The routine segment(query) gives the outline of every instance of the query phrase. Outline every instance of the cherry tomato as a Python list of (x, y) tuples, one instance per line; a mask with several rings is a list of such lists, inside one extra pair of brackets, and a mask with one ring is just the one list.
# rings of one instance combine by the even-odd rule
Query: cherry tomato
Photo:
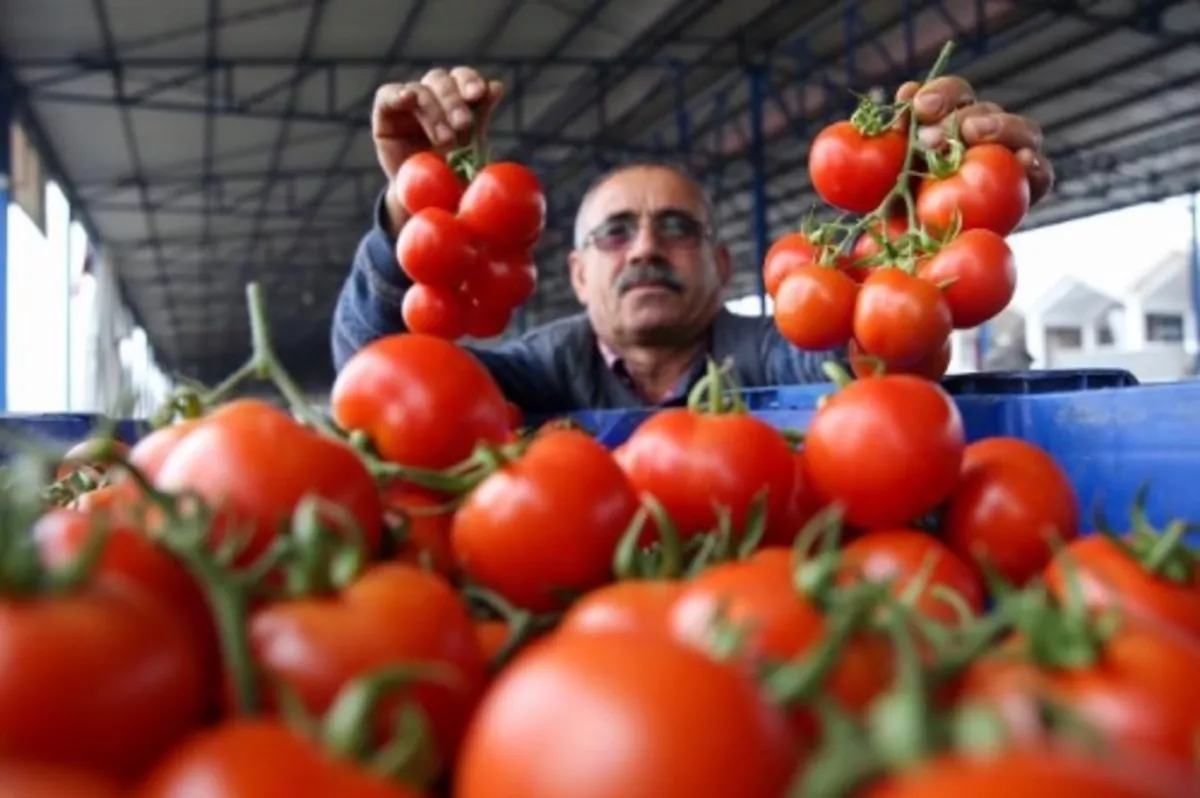
[(1153, 766), (1129, 763), (1124, 756), (1093, 756), (1049, 746), (1035, 749), (1008, 750), (990, 755), (942, 755), (863, 787), (853, 794), (862, 798), (1009, 798), (1017, 794), (1025, 798), (1063, 798), (1070, 796), (1093, 798), (1182, 798), (1190, 793), (1185, 776)]
[(611, 577), (613, 554), (640, 506), (632, 485), (609, 451), (589, 435), (578, 430), (556, 429), (537, 435), (523, 455), (494, 472), (467, 496), (454, 516), (451, 539), (460, 568), (470, 579), (522, 608), (540, 612), (553, 610), (565, 603), (564, 597), (599, 587)]
[(396, 175), (392, 188), (401, 204), (410, 214), (416, 214), (428, 208), (434, 208), (453, 213), (457, 211), (459, 202), (465, 189), (465, 184), (447, 163), (445, 157), (435, 151), (422, 151), (408, 157), (402, 164)]
[(403, 537), (397, 556), (397, 560), (429, 569), (448, 578), (456, 571), (450, 542), (450, 531), (453, 515), (451, 500), (419, 487), (408, 485), (399, 481), (390, 484), (383, 489), (382, 497), (385, 513), (399, 523), (403, 530)]
[(537, 270), (528, 250), (520, 249), (504, 253), (486, 252), (481, 267), (468, 278), (464, 286), (465, 293), (472, 298), (493, 306), (516, 308), (528, 301), (534, 293), (537, 285)]
[[(718, 507), (726, 508), (735, 532), (743, 533), (757, 497), (766, 492), (766, 523), (770, 525), (785, 517), (790, 499), (795, 468), (790, 447), (780, 432), (763, 421), (747, 414), (711, 414), (683, 408), (670, 408), (656, 413), (644, 421), (622, 445), (621, 462), (637, 494), (649, 493), (660, 502), (683, 540), (714, 530), (720, 521)], [(651, 525), (646, 539), (656, 539)]]
[(125, 581), (99, 577), (64, 595), (24, 597), (0, 601), (0, 712), (0, 759), (79, 768), (123, 780), (134, 778), (201, 724), (206, 708), (207, 683), (201, 652), (191, 630), (163, 603)]
[(982, 555), (1008, 581), (1019, 587), (1043, 571), (1052, 559), (1054, 538), (1066, 544), (1077, 536), (1080, 512), (1077, 496), (1067, 476), (1060, 466), (1045, 450), (1024, 440), (1006, 437), (994, 437), (972, 443), (965, 450), (960, 481), (945, 509), (942, 525), (943, 540), (965, 561), (973, 563)]
[(157, 478), (164, 462), (182, 440), (199, 426), (203, 418), (181, 420), (155, 430), (142, 438), (132, 447), (127, 458), (129, 464), (152, 482)]
[(928, 177), (922, 180), (916, 194), (915, 209), (918, 222), (937, 237), (952, 229), (956, 213), (960, 218), (960, 230), (987, 229), (1001, 236), (1007, 236), (1020, 224), (1030, 207), (1030, 189), (1024, 168), (1013, 152), (1002, 145), (986, 143), (967, 148), (957, 171), (948, 177)]
[(594, 590), (572, 605), (559, 624), (557, 634), (572, 632), (645, 632), (662, 636), (670, 636), (668, 621), (669, 613), (682, 588), (682, 583), (663, 580), (627, 580), (613, 583)]
[[(169, 493), (186, 492), (197, 495), (219, 511), (219, 522), (211, 532), (212, 546), (218, 546), (230, 532), (247, 536), (236, 562), (245, 565), (263, 554), (279, 534), (280, 525), (290, 520), (301, 500), (312, 495), (348, 511), (371, 552), (378, 551), (382, 541), (382, 508), (374, 480), (359, 456), (347, 445), (299, 424), (285, 411), (258, 399), (237, 399), (219, 407), (179, 443), (163, 465), (155, 486)], [(329, 523), (336, 525), (338, 520), (330, 516)]]
[(876, 135), (866, 135), (851, 122), (843, 120), (826, 127), (814, 139), (810, 147), (808, 159), (809, 171), (814, 189), (825, 202), (842, 210), (863, 214), (872, 212), (881, 204), (900, 178), (908, 147), (907, 136), (897, 129), (888, 129)]
[[(1164, 623), (1200, 640), (1200, 569), (1192, 559), (1190, 573), (1185, 572), (1181, 578), (1158, 573), (1149, 568), (1140, 552), (1132, 551), (1105, 535), (1093, 534), (1075, 539), (1064, 551), (1074, 575), (1069, 578), (1061, 556), (1052, 561), (1044, 573), (1045, 581), (1054, 594), (1065, 600), (1070, 594), (1070, 578), (1075, 580), (1086, 604), (1092, 608), (1113, 607), (1140, 619)], [(1153, 550), (1153, 544), (1148, 536), (1144, 549)]]
[(415, 334), (397, 334), (372, 341), (352, 356), (337, 376), (331, 394), (331, 409), (334, 420), (342, 429), (364, 431), (385, 460), (418, 468), (443, 469), (469, 458), (478, 442), (497, 444), (506, 441), (510, 430), (508, 405), (494, 379), (478, 360), (458, 346), (435, 337)]
[(81, 441), (69, 449), (62, 459), (56, 471), (56, 479), (60, 480), (68, 477), (77, 470), (84, 469), (94, 477), (98, 477), (110, 469), (109, 463), (96, 463), (96, 456), (101, 450), (110, 448), (118, 456), (123, 458), (127, 456), (130, 449), (129, 445), (121, 441), (109, 441), (105, 439), (92, 438)]
[(867, 528), (902, 527), (932, 511), (952, 494), (959, 480), (965, 443), (963, 422), (955, 403), (939, 385), (910, 375), (887, 375), (854, 382), (830, 395), (813, 416), (805, 438), (805, 454), (808, 472), (814, 487), (825, 503), (839, 502), (843, 506), (848, 524)]
[[(917, 575), (923, 575), (924, 586), (912, 605), (924, 615), (947, 625), (957, 625), (964, 620), (960, 607), (973, 616), (983, 612), (985, 601), (984, 585), (975, 571), (934, 536), (914, 529), (881, 529), (868, 532), (845, 545), (842, 550), (844, 568), (839, 578), (845, 585), (859, 580), (878, 581), (891, 581), (894, 594), (901, 597)], [(943, 597), (943, 591), (952, 594), (949, 599)]]
[(850, 258), (853, 263), (858, 264), (877, 256), (883, 251), (875, 236), (881, 236), (885, 242), (890, 244), (895, 242), (908, 232), (907, 220), (902, 217), (888, 217), (885, 222), (875, 221), (869, 224), (867, 230), (857, 238), (850, 252)]
[[(451, 586), (440, 577), (407, 564), (385, 563), (371, 567), (335, 596), (316, 595), (272, 604), (256, 612), (250, 623), (251, 642), (259, 666), (267, 676), (289, 684), (311, 713), (324, 714), (348, 682), (396, 663), (424, 662), (449, 666), (455, 675), (455, 687), (429, 683), (415, 685), (405, 697), (419, 705), (431, 723), (441, 756), (452, 757), (487, 675), (471, 617)], [(395, 704), (383, 703), (378, 720), (380, 732), (385, 737), (394, 727), (392, 714)]]
[(907, 374), (924, 378), (936, 382), (940, 381), (946, 374), (952, 358), (952, 341), (948, 337), (942, 346), (933, 351), (923, 358), (911, 363), (898, 365), (885, 362), (882, 358), (867, 352), (852, 338), (848, 345), (848, 361), (855, 378), (866, 378), (880, 376), (884, 374)]
[(775, 297), (780, 285), (786, 277), (799, 267), (816, 263), (820, 254), (819, 248), (813, 245), (802, 233), (789, 233), (774, 241), (765, 256), (763, 267), (764, 285), (769, 296)]
[(1011, 301), (1015, 293), (1017, 274), (1012, 251), (1002, 237), (987, 229), (971, 229), (963, 232), (933, 256), (918, 265), (918, 276), (935, 285), (950, 284), (942, 289), (942, 294), (949, 308), (954, 326), (960, 329), (969, 329), (985, 323), (1001, 313)]
[(783, 718), (766, 706), (749, 679), (691, 649), (653, 635), (599, 633), (552, 636), (521, 655), (497, 678), (472, 723), (456, 773), (456, 798), (563, 798), (761, 798), (775, 798), (784, 794), (795, 760), (794, 744)]
[(396, 243), (396, 257), (403, 270), (415, 283), (446, 288), (457, 288), (481, 266), (482, 258), (474, 241), (472, 232), (468, 226), (451, 212), (435, 207), (429, 207), (413, 215), (401, 228)]
[(853, 333), (855, 308), (858, 286), (850, 276), (840, 270), (813, 265), (795, 267), (781, 283), (775, 296), (774, 317), (777, 328), (785, 339), (798, 348), (813, 351), (826, 350), (844, 346)]
[(267, 719), (236, 719), (216, 726), (188, 740), (156, 766), (138, 793), (139, 798), (190, 798), (201, 795), (205, 798), (292, 798), (303, 795), (349, 798), (422, 798), (420, 793), (327, 754), (316, 742), (276, 721)]
[(472, 306), (467, 296), (461, 290), (427, 285), (418, 283), (408, 287), (402, 300), (401, 313), (406, 329), (413, 333), (429, 335), (453, 341), (466, 335), (471, 322)]
[(948, 304), (937, 286), (898, 268), (882, 268), (874, 271), (861, 285), (854, 311), (853, 330), (855, 340), (867, 351), (882, 358), (886, 362), (905, 364), (923, 359), (942, 348), (952, 331), (952, 318)]
[(501, 250), (531, 246), (540, 235), (545, 225), (546, 203), (541, 184), (536, 175), (522, 164), (509, 162), (496, 162), (485, 166), (471, 181), (460, 201), (458, 218), (491, 248)]
[(12, 798), (127, 798), (127, 793), (118, 782), (85, 770), (28, 762), (5, 762), (0, 765), (0, 795)]
[(504, 305), (494, 305), (487, 302), (475, 301), (472, 302), (466, 327), (466, 335), (481, 340), (500, 336), (507, 330), (513, 314), (511, 307)]

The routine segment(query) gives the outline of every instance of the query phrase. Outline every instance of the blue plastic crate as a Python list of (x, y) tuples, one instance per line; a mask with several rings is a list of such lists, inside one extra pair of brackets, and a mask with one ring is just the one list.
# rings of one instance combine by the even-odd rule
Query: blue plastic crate
[[(1001, 435), (1022, 438), (1043, 447), (1064, 467), (1079, 495), (1089, 524), (1099, 511), (1115, 528), (1127, 521), (1130, 507), (1140, 487), (1149, 486), (1147, 511), (1152, 522), (1161, 525), (1175, 518), (1200, 519), (1200, 380), (1140, 386), (1129, 372), (1114, 370), (962, 375), (946, 379), (946, 387), (955, 397), (969, 440)], [(745, 391), (745, 396), (753, 414), (776, 427), (803, 431), (808, 426), (820, 397), (832, 389), (828, 384)], [(574, 416), (608, 447), (622, 443), (653, 411), (591, 411)]]
[[(103, 417), (93, 414), (8, 414), (0, 415), (0, 456), (4, 456), (13, 449), (13, 439), (28, 437), (36, 441), (65, 449), (85, 439), (95, 432), (103, 424)], [(124, 420), (117, 423), (116, 430), (117, 438), (132, 445), (145, 432), (146, 422), (132, 420)]]

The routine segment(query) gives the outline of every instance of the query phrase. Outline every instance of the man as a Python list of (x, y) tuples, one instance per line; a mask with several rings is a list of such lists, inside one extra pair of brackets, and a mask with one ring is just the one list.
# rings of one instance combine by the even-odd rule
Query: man
[[(733, 270), (729, 252), (714, 236), (712, 210), (701, 188), (683, 172), (665, 165), (641, 164), (615, 170), (594, 183), (579, 208), (569, 266), (571, 284), (586, 312), (542, 326), (496, 348), (474, 352), (511, 400), (528, 414), (679, 404), (701, 375), (709, 358), (734, 361), (734, 375), (743, 388), (825, 381), (820, 365), (830, 354), (797, 351), (778, 334), (770, 318), (737, 317), (723, 308), (723, 293)], [(409, 154), (434, 146), (444, 148), (470, 137), (474, 107), (488, 114), (502, 95), (503, 86), (466, 67), (429, 72), (420, 82), (385, 85), (376, 94), (372, 123), (379, 162), (389, 181)], [(399, 307), (409, 282), (395, 262), (394, 242), (408, 216), (389, 188), (379, 201), (374, 228), (362, 240), (335, 312), (332, 339), (335, 363), (338, 368), (358, 349), (379, 336), (404, 330)], [(1053, 171), (1041, 152), (1041, 133), (1034, 122), (1005, 112), (995, 104), (976, 102), (970, 86), (963, 79), (947, 75), (923, 87), (911, 82), (900, 88), (898, 99), (914, 101), (923, 140), (935, 147), (955, 120), (967, 144), (991, 140), (1013, 148), (1026, 167), (1035, 202), (1053, 185)]]

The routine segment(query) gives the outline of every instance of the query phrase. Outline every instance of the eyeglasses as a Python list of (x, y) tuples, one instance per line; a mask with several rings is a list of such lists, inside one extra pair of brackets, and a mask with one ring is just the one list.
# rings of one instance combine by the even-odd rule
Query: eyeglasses
[[(651, 229), (655, 238), (665, 246), (685, 245), (694, 246), (708, 235), (707, 225), (684, 211), (666, 210), (650, 216)], [(589, 232), (582, 242), (582, 248), (593, 246), (600, 251), (609, 252), (619, 251), (627, 247), (636, 239), (640, 225), (640, 217), (633, 213), (621, 213), (610, 217)]]

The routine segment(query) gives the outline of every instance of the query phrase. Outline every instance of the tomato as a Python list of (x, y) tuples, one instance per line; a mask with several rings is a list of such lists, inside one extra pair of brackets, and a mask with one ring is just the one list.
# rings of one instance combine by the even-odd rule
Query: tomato
[(1020, 224), (1030, 207), (1030, 189), (1024, 168), (1013, 152), (1001, 145), (986, 143), (967, 148), (957, 171), (948, 177), (925, 177), (919, 185), (915, 199), (915, 209), (918, 222), (937, 237), (952, 229), (956, 213), (960, 216), (960, 230), (987, 229), (1001, 236), (1007, 236)]
[(945, 509), (942, 524), (942, 539), (964, 560), (973, 563), (983, 555), (1001, 576), (1018, 587), (1042, 572), (1052, 559), (1052, 543), (1055, 537), (1066, 544), (1077, 536), (1080, 512), (1077, 496), (1065, 472), (1049, 454), (1034, 444), (1016, 438), (994, 437), (972, 443), (965, 449), (960, 482)]
[(766, 706), (749, 679), (691, 649), (657, 636), (599, 632), (553, 636), (528, 649), (501, 673), (481, 705), (466, 739), (456, 774), (455, 798), (563, 798), (772, 798), (783, 795), (795, 762), (794, 745), (783, 718)]
[(508, 622), (501, 620), (476, 621), (474, 626), (476, 639), (480, 649), (482, 660), (486, 663), (494, 662), (508, 642), (511, 632), (511, 627)]
[(639, 501), (628, 478), (604, 446), (580, 430), (558, 429), (539, 433), (523, 454), (489, 476), (465, 498), (454, 517), (450, 538), (461, 570), (473, 581), (522, 608), (539, 612), (557, 609), (567, 597), (598, 587), (610, 579), (615, 550), (639, 509)]
[[(1092, 534), (1077, 539), (1065, 548), (1065, 553), (1086, 604), (1093, 608), (1114, 606), (1133, 617), (1164, 623), (1200, 639), (1200, 570), (1193, 562), (1190, 578), (1174, 580), (1148, 569), (1138, 552), (1128, 552), (1106, 535)], [(1070, 583), (1060, 555), (1047, 568), (1044, 575), (1047, 584), (1054, 594), (1064, 599), (1070, 594)], [(1145, 549), (1152, 548), (1152, 542), (1147, 539)]]
[(1094, 798), (1182, 798), (1190, 793), (1185, 776), (1154, 767), (1142, 767), (1126, 761), (1125, 757), (1089, 756), (1076, 751), (1058, 750), (1055, 746), (1036, 749), (1012, 750), (990, 755), (943, 755), (859, 789), (854, 794), (863, 798), (1009, 798), (1017, 794), (1025, 798), (1065, 798), (1071, 796)]
[[(915, 529), (881, 529), (868, 532), (845, 545), (842, 550), (844, 569), (839, 576), (840, 582), (847, 584), (863, 579), (871, 581), (891, 581), (895, 596), (902, 596), (916, 576), (921, 575), (932, 561), (932, 567), (924, 577), (925, 585), (912, 605), (924, 615), (947, 625), (957, 625), (964, 619), (957, 608), (959, 604), (975, 616), (983, 612), (985, 604), (985, 589), (982, 581), (972, 568), (935, 537)], [(941, 596), (940, 591), (949, 591), (959, 600), (951, 604)]]
[(51, 765), (82, 768), (123, 780), (133, 778), (200, 724), (206, 709), (207, 684), (201, 654), (193, 634), (166, 606), (126, 582), (100, 577), (67, 594), (3, 599), (0, 607), (0, 741), (0, 759), (41, 762)]
[(461, 290), (415, 283), (407, 289), (402, 300), (401, 313), (405, 328), (413, 333), (433, 336), (453, 341), (466, 335), (471, 322), (472, 307), (469, 299)]
[(454, 559), (450, 541), (450, 532), (453, 516), (453, 509), (448, 498), (437, 495), (430, 491), (398, 481), (390, 484), (383, 489), (382, 498), (386, 514), (402, 524), (403, 536), (397, 556), (398, 560), (429, 569), (446, 577), (453, 576), (455, 569)]
[(155, 767), (138, 793), (139, 798), (190, 798), (201, 795), (205, 798), (292, 798), (303, 795), (349, 798), (422, 798), (417, 791), (383, 779), (348, 762), (341, 761), (324, 752), (317, 743), (277, 722), (263, 719), (240, 719), (223, 723), (194, 737), (176, 749)]
[(980, 325), (999, 315), (1010, 303), (1015, 293), (1017, 274), (1012, 250), (1002, 237), (987, 229), (973, 229), (965, 231), (930, 258), (919, 264), (917, 274), (923, 279), (936, 285), (951, 283), (941, 291), (949, 308), (954, 326), (960, 329), (969, 329)]
[(482, 261), (471, 230), (451, 212), (435, 207), (429, 207), (413, 215), (401, 228), (396, 243), (396, 256), (401, 268), (415, 283), (446, 288), (456, 288), (479, 268)]
[(793, 452), (793, 484), (787, 508), (779, 522), (768, 524), (762, 542), (762, 547), (781, 546), (791, 546), (800, 532), (823, 506), (813, 486), (808, 474), (803, 448)]
[(507, 330), (513, 314), (512, 308), (508, 306), (489, 304), (488, 302), (474, 301), (471, 306), (465, 330), (467, 336), (481, 340), (498, 337)]
[(10, 798), (126, 798), (127, 793), (117, 781), (87, 771), (51, 765), (44, 765), (28, 762), (6, 762), (0, 765), (0, 795)]
[(434, 151), (422, 151), (412, 155), (404, 161), (397, 172), (391, 189), (403, 207), (411, 214), (416, 214), (428, 208), (434, 208), (453, 213), (457, 211), (460, 199), (465, 189), (465, 184), (447, 163), (444, 156)]
[(718, 507), (727, 508), (734, 531), (742, 534), (756, 500), (765, 490), (768, 526), (785, 517), (790, 499), (795, 468), (790, 447), (782, 434), (764, 421), (744, 413), (712, 414), (680, 408), (671, 408), (657, 412), (640, 424), (622, 446), (621, 464), (638, 494), (649, 493), (661, 503), (683, 540), (714, 530), (720, 521)]
[(492, 306), (515, 308), (527, 302), (534, 294), (537, 284), (537, 270), (528, 250), (520, 249), (503, 253), (486, 252), (481, 266), (465, 281), (464, 290), (468, 296)]
[[(439, 576), (400, 562), (373, 565), (336, 596), (317, 595), (275, 603), (256, 611), (249, 624), (251, 643), (260, 668), (266, 676), (289, 684), (311, 713), (325, 713), (348, 682), (385, 667), (414, 661), (449, 666), (456, 681), (453, 687), (429, 683), (415, 685), (407, 696), (426, 713), (442, 756), (452, 757), (486, 679), (486, 665), (479, 648), (473, 621), (452, 587)], [(386, 701), (378, 719), (381, 734), (385, 736), (394, 728), (392, 714)]]
[(525, 420), (524, 412), (521, 407), (512, 402), (507, 402), (509, 414), (509, 422), (512, 430), (519, 430), (524, 426)]
[(84, 469), (94, 477), (98, 477), (110, 469), (109, 463), (96, 463), (96, 456), (102, 449), (109, 449), (119, 457), (126, 457), (130, 449), (129, 445), (121, 441), (98, 438), (89, 438), (78, 443), (69, 449), (60, 462), (56, 472), (56, 479), (61, 480), (66, 478), (80, 469)]
[(899, 365), (887, 363), (877, 356), (867, 352), (852, 338), (848, 345), (848, 361), (855, 378), (866, 378), (891, 374), (907, 374), (938, 382), (945, 376), (952, 358), (952, 341), (948, 337), (941, 346), (915, 362)]
[(769, 296), (775, 297), (779, 287), (786, 277), (799, 267), (815, 264), (820, 256), (820, 248), (812, 244), (802, 233), (789, 233), (775, 240), (768, 250), (763, 262), (763, 277), (766, 290)]
[(382, 508), (374, 480), (359, 456), (347, 445), (299, 424), (285, 411), (258, 399), (239, 399), (220, 406), (179, 443), (163, 464), (155, 486), (169, 493), (190, 492), (219, 510), (221, 522), (212, 530), (212, 545), (219, 545), (231, 530), (247, 538), (236, 562), (247, 564), (265, 552), (305, 497), (317, 497), (348, 511), (371, 552), (379, 550), (382, 540)]
[(531, 246), (540, 235), (545, 225), (546, 201), (540, 181), (534, 173), (521, 164), (509, 162), (496, 162), (486, 166), (476, 174), (460, 200), (458, 218), (491, 248), (501, 250)]
[(979, 700), (1001, 711), (1015, 741), (1036, 745), (1045, 742), (1040, 701), (1047, 698), (1093, 728), (1116, 750), (1171, 760), (1185, 766), (1195, 763), (1195, 742), (1200, 731), (1200, 694), (1189, 687), (1200, 664), (1200, 649), (1195, 640), (1127, 620), (1098, 647), (1094, 659), (1081, 658), (1082, 652), (1071, 651), (1072, 639), (1046, 640), (1043, 647), (1062, 642), (1062, 662), (1041, 661), (1036, 652), (1027, 650), (1022, 638), (1015, 638), (986, 657), (972, 663), (959, 683), (963, 700)]
[(850, 258), (852, 262), (857, 264), (877, 256), (883, 251), (875, 237), (877, 235), (890, 244), (895, 242), (908, 232), (908, 225), (905, 217), (887, 217), (885, 222), (875, 221), (869, 224), (866, 231), (857, 238), (850, 252)]
[(809, 173), (814, 189), (824, 202), (837, 208), (859, 214), (870, 213), (880, 206), (899, 180), (908, 148), (907, 137), (902, 131), (890, 128), (876, 135), (865, 135), (851, 121), (843, 120), (828, 126), (819, 132), (811, 144), (808, 156)]
[(130, 466), (136, 469), (151, 482), (157, 479), (163, 464), (179, 443), (202, 423), (202, 418), (182, 420), (157, 429), (140, 439), (130, 450), (127, 460)]
[(443, 469), (467, 459), (479, 443), (502, 443), (509, 435), (509, 410), (497, 384), (481, 363), (461, 347), (435, 337), (416, 334), (397, 334), (372, 341), (353, 355), (338, 374), (331, 392), (331, 409), (334, 420), (344, 430), (361, 430), (370, 438), (376, 451), (388, 461), (421, 468)]
[(854, 311), (853, 336), (863, 349), (890, 362), (905, 364), (920, 360), (941, 349), (952, 332), (952, 319), (949, 307), (941, 291), (936, 285), (897, 268), (882, 268), (874, 271), (861, 285)]
[(966, 440), (962, 419), (950, 396), (937, 384), (909, 375), (887, 375), (854, 382), (830, 395), (813, 416), (805, 438), (805, 458), (813, 486), (825, 503), (839, 502), (843, 506), (847, 523), (869, 528), (904, 526), (930, 512), (949, 497), (958, 483)]
[(572, 632), (645, 632), (669, 637), (668, 619), (671, 608), (682, 589), (682, 583), (663, 580), (628, 580), (609, 584), (589, 593), (573, 604), (559, 623), (557, 634)]
[(837, 269), (812, 265), (796, 267), (781, 283), (775, 296), (774, 317), (777, 328), (786, 340), (800, 349), (820, 351), (844, 346), (853, 333), (855, 308), (858, 286), (850, 276)]

